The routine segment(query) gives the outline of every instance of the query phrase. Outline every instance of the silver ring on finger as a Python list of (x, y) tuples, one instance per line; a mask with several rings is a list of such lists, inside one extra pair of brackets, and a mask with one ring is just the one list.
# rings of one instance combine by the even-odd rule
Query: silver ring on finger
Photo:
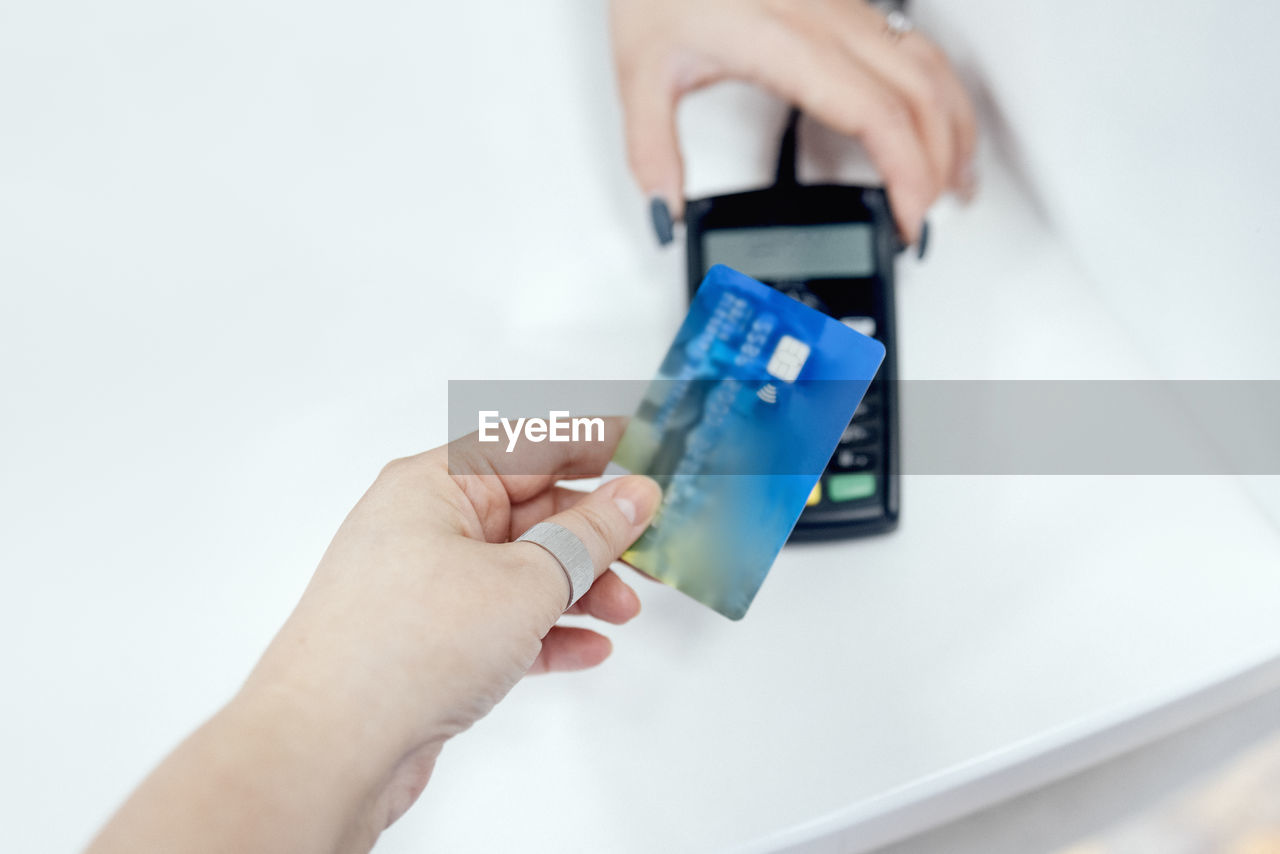
[(893, 9), (885, 15), (885, 31), (890, 40), (896, 43), (906, 35), (914, 30), (914, 25), (906, 14), (901, 9)]
[(550, 522), (542, 522), (533, 526), (516, 540), (533, 543), (551, 554), (561, 566), (571, 587), (566, 610), (578, 601), (591, 587), (595, 578), (594, 566), (590, 554), (580, 538), (564, 526)]

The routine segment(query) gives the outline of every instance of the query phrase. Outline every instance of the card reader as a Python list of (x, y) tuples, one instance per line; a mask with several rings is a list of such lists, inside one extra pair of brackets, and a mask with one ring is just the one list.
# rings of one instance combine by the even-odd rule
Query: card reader
[[(689, 294), (691, 299), (712, 265), (723, 264), (751, 276), (881, 342), (887, 351), (881, 369), (845, 431), (791, 536), (792, 541), (852, 537), (890, 531), (897, 526), (900, 505), (894, 269), (895, 257), (906, 248), (897, 232), (887, 196), (883, 188), (833, 184), (801, 185), (796, 178), (796, 141), (799, 110), (792, 109), (782, 138), (774, 186), (763, 189), (686, 201), (685, 213)], [(919, 241), (921, 255), (927, 239), (927, 227)]]

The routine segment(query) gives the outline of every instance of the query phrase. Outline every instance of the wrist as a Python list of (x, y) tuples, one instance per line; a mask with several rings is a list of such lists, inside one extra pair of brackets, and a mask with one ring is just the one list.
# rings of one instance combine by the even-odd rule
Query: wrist
[(314, 786), (315, 790), (331, 793), (329, 808), (359, 802), (374, 790), (389, 761), (383, 758), (384, 747), (373, 748), (346, 723), (339, 723), (331, 709), (318, 705), (286, 684), (246, 686), (214, 719), (235, 736), (244, 747), (239, 753), (256, 755), (255, 761), (307, 783), (306, 788), (318, 780), (324, 784)]
[(384, 657), (360, 659), (343, 654), (358, 650), (361, 638), (328, 636), (305, 629), (303, 615), (296, 612), (286, 623), (227, 709), (288, 729), (290, 738), (324, 751), (356, 782), (375, 785), (400, 759), (425, 744), (443, 743), (448, 734), (434, 710), (405, 690), (405, 679), (395, 675), (399, 669)]
[(373, 714), (366, 720), (331, 702), (320, 701), (294, 684), (252, 679), (209, 725), (226, 734), (228, 775), (232, 780), (241, 775), (266, 802), (260, 805), (265, 813), (298, 818), (303, 822), (323, 825), (321, 838), (343, 840), (337, 851), (368, 851), (382, 830), (403, 812), (425, 785), (444, 739), (422, 741), (408, 748), (403, 738), (391, 737)]

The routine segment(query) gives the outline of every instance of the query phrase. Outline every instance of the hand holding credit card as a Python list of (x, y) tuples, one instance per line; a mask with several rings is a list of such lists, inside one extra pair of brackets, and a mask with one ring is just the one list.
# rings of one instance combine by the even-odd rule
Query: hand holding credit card
[(663, 503), (653, 524), (624, 555), (622, 560), (735, 620), (743, 617), (800, 515), (809, 496), (884, 357), (884, 346), (818, 311), (726, 266), (711, 267), (641, 404), (621, 440), (608, 472), (648, 474), (663, 488)]

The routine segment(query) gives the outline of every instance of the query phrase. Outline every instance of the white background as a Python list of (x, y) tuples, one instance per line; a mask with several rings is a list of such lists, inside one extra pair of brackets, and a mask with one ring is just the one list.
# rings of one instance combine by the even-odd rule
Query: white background
[[(625, 168), (602, 9), (597, 3), (162, 3), (8, 2), (0, 11), (0, 431), (0, 834), (14, 851), (65, 851), (81, 845), (152, 764), (233, 692), (296, 599), (334, 528), (384, 461), (442, 441), (448, 378), (649, 376), (684, 310), (680, 252), (656, 250)], [(384, 838), (381, 850), (704, 850), (800, 839), (961, 788), (970, 774), (1134, 716), (1280, 653), (1280, 492), (1272, 478), (973, 478), (907, 477), (901, 530), (888, 538), (786, 550), (745, 622), (733, 625), (658, 585), (641, 584), (644, 618), (612, 633), (617, 653), (598, 672), (523, 682), (494, 714), (447, 748), (423, 801)], [(1070, 4), (1069, 9), (989, 2), (920, 12), (962, 63), (984, 104), (983, 197), (968, 210), (939, 206), (929, 262), (901, 266), (902, 371), (908, 378), (1280, 377), (1273, 251), (1280, 123), (1270, 90), (1277, 16), (1268, 6)], [(737, 86), (692, 99), (683, 115), (693, 194), (750, 186), (765, 175), (781, 106)], [(892, 826), (898, 836), (921, 825), (920, 814)]]

